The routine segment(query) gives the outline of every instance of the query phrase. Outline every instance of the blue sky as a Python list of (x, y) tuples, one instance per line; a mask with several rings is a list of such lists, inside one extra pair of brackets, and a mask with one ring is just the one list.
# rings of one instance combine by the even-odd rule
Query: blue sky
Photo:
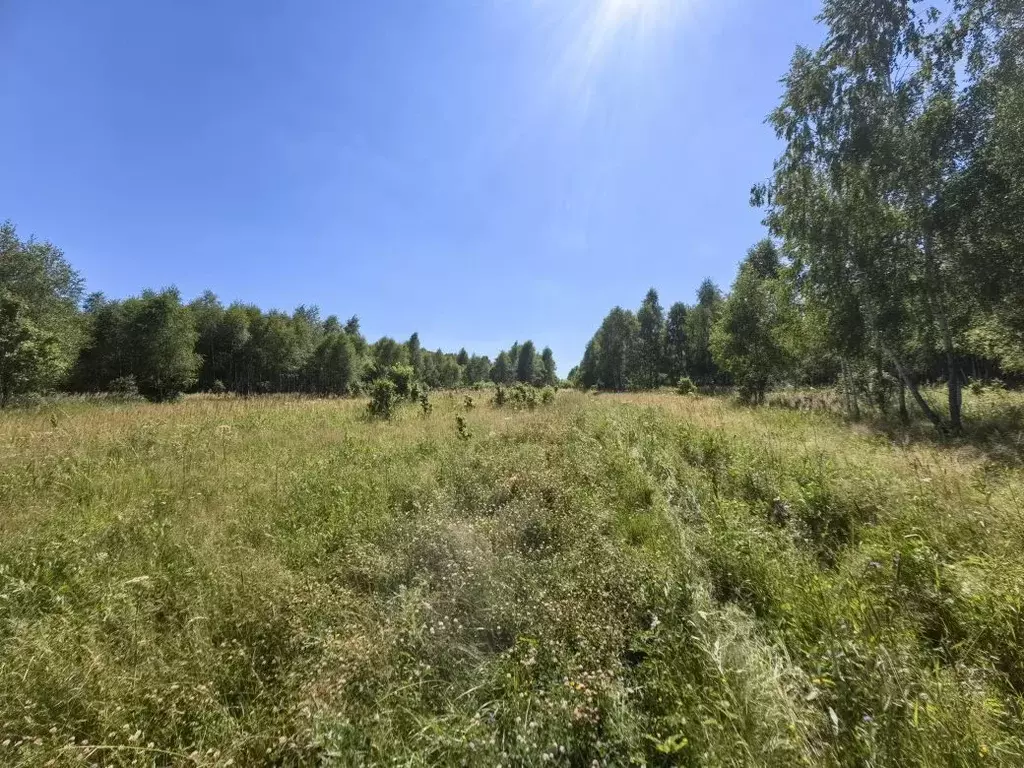
[(519, 338), (553, 346), (562, 375), (577, 362), (590, 335), (613, 304), (635, 307), (653, 284), (665, 305), (692, 297), (705, 275), (727, 287), (746, 248), (763, 235), (760, 212), (748, 207), (749, 186), (767, 176), (779, 147), (763, 119), (780, 97), (779, 83), (797, 43), (816, 44), (818, 0), (303, 0), (287, 3), (270, 0), (0, 0), (0, 147), (3, 152), (0, 217), (60, 246), (94, 289), (116, 298), (174, 283), (188, 299), (209, 287), (227, 303), (239, 299), (282, 310), (317, 303), (323, 314), (360, 315), (366, 335), (406, 338), (416, 329), (427, 346), (492, 354)]

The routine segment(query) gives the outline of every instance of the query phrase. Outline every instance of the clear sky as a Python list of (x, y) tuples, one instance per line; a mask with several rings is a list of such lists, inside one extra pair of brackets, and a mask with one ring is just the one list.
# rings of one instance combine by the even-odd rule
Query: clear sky
[(226, 302), (245, 300), (269, 309), (316, 303), (324, 314), (360, 315), (366, 336), (419, 334), (426, 347), (494, 354), (517, 339), (553, 346), (563, 376), (579, 359), (587, 340), (613, 304), (636, 308), (649, 286), (658, 288), (663, 304), (692, 299), (705, 275), (727, 287), (746, 248), (762, 236), (761, 213), (748, 207), (749, 187), (767, 176), (779, 147), (763, 119), (780, 97), (779, 83), (796, 45), (819, 41), (815, 0), (53, 0), (0, 0), (0, 218), (61, 246), (93, 290), (117, 297), (174, 284), (189, 299), (209, 287)]

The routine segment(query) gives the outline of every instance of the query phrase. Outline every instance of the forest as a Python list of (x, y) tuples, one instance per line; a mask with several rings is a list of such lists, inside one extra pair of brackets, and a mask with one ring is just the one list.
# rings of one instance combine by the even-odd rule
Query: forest
[[(570, 378), (584, 386), (617, 390), (653, 388), (686, 376), (701, 385), (734, 384), (742, 400), (762, 402), (769, 387), (838, 385), (852, 414), (862, 401), (907, 415), (907, 397), (938, 428), (958, 432), (962, 427), (962, 388), (969, 379), (1018, 382), (1024, 367), (1024, 30), (1020, 2), (969, 0), (953, 3), (946, 14), (905, 3), (825, 3), (821, 21), (828, 27), (826, 42), (816, 50), (799, 48), (784, 79), (781, 103), (768, 120), (784, 147), (768, 180), (753, 187), (751, 203), (763, 209), (770, 237), (750, 248), (727, 295), (708, 280), (699, 288), (696, 305), (673, 304), (666, 315), (653, 288), (635, 313), (615, 307), (604, 320)], [(920, 394), (921, 382), (943, 382), (948, 394), (941, 409)]]
[(499, 384), (553, 385), (559, 380), (551, 348), (538, 351), (533, 341), (516, 342), (492, 361), (485, 355), (424, 350), (415, 332), (403, 343), (386, 336), (370, 344), (361, 333), (357, 315), (343, 323), (334, 315), (321, 319), (318, 308), (299, 306), (292, 314), (239, 303), (225, 307), (211, 291), (186, 304), (177, 289), (149, 290), (125, 300), (111, 300), (98, 293), (83, 298), (84, 280), (51, 242), (20, 239), (12, 222), (0, 225), (0, 407), (14, 403), (17, 398), (42, 391), (99, 392), (142, 396), (155, 401), (171, 400), (189, 391), (251, 395), (289, 392), (339, 396), (359, 394), (377, 380), (410, 377), (433, 389), (471, 386), (490, 381)]

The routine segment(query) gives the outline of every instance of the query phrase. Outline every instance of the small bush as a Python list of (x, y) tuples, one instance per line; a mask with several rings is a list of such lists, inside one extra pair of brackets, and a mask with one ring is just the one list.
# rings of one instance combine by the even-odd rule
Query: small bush
[(108, 386), (109, 393), (116, 398), (125, 400), (138, 399), (141, 395), (135, 377), (129, 373), (129, 375), (113, 379)]
[(693, 394), (696, 390), (696, 386), (690, 377), (684, 376), (678, 380), (676, 389), (677, 393), (684, 396)]
[(217, 379), (211, 385), (210, 389), (210, 393), (216, 395), (223, 395), (227, 392), (227, 388), (221, 380)]
[(464, 408), (467, 410), (472, 410), (475, 406), (475, 404), (472, 396), (466, 395), (464, 398)]
[(505, 388), (499, 385), (495, 389), (495, 395), (492, 401), (495, 407), (503, 407), (507, 401), (507, 392)]
[(468, 440), (471, 435), (464, 417), (460, 416), (456, 416), (456, 425), (457, 435), (460, 440)]
[(388, 420), (392, 418), (397, 404), (397, 388), (394, 382), (386, 378), (380, 378), (373, 382), (370, 401), (368, 405), (369, 414), (373, 417)]
[(543, 405), (549, 405), (554, 402), (555, 396), (555, 390), (549, 386), (542, 388), (540, 396), (540, 400)]
[(432, 411), (432, 404), (430, 401), (428, 392), (425, 388), (421, 388), (418, 397), (422, 412), (424, 416), (428, 416)]
[(415, 400), (416, 396), (412, 393), (415, 386), (415, 371), (410, 365), (397, 365), (389, 370), (388, 376), (394, 384), (399, 397)]
[(533, 387), (518, 383), (512, 389), (509, 398), (510, 403), (516, 408), (525, 408), (532, 409), (537, 406), (537, 390)]

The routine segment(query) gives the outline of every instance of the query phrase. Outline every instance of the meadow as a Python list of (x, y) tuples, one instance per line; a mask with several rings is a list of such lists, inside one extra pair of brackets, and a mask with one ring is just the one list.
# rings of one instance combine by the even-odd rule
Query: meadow
[[(549, 405), (495, 408), (486, 393), (434, 395), (431, 413), (407, 403), (390, 423), (367, 419), (364, 400), (193, 396), (164, 405), (69, 399), (0, 414), (0, 762), (4, 765), (146, 765), (959, 766), (1024, 764), (1024, 475), (1020, 427), (991, 428), (978, 439), (942, 442), (919, 427), (903, 431), (847, 422), (827, 410), (801, 410), (808, 398), (779, 399), (779, 408), (744, 408), (723, 397), (561, 393)], [(1021, 413), (1024, 399), (986, 390), (964, 397), (967, 424), (1003, 424), (992, 414)]]

